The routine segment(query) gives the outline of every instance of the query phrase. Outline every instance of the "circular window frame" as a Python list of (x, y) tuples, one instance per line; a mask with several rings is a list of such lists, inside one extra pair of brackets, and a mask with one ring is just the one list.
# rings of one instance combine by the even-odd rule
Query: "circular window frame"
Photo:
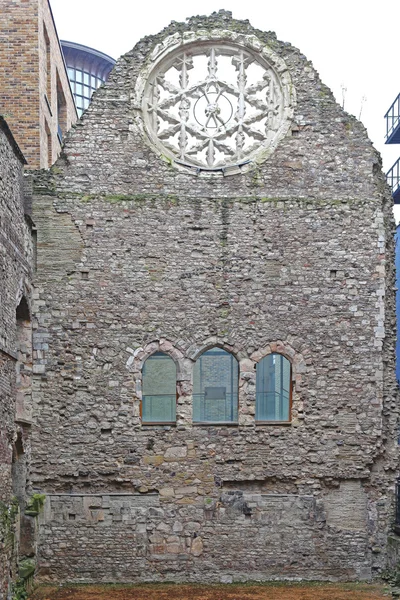
[[(275, 150), (280, 141), (287, 135), (293, 119), (294, 109), (296, 102), (296, 95), (289, 71), (285, 63), (269, 46), (262, 42), (254, 35), (246, 35), (228, 30), (216, 30), (210, 31), (200, 30), (196, 32), (177, 33), (166, 38), (155, 47), (148, 57), (145, 65), (138, 76), (134, 94), (134, 105), (137, 110), (138, 117), (137, 122), (143, 136), (147, 143), (160, 158), (180, 171), (208, 177), (223, 176), (240, 173), (244, 173), (267, 160)], [(207, 47), (214, 43), (242, 49), (254, 56), (257, 63), (267, 70), (272, 70), (279, 82), (282, 95), (282, 111), (279, 125), (272, 139), (260, 144), (259, 150), (249, 158), (245, 158), (240, 163), (210, 168), (180, 161), (173, 152), (164, 146), (152, 129), (146, 107), (148, 86), (164, 62), (172, 66), (175, 59), (185, 48), (195, 47), (199, 49)]]

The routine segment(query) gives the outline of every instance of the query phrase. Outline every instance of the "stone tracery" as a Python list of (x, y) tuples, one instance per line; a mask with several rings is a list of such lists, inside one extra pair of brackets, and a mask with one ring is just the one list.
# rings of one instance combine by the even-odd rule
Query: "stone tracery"
[(209, 41), (185, 46), (170, 54), (149, 77), (144, 98), (144, 111), (150, 137), (158, 147), (177, 162), (209, 170), (243, 164), (250, 161), (262, 150), (273, 144), (284, 119), (285, 97), (282, 82), (275, 69), (249, 49), (231, 42)]

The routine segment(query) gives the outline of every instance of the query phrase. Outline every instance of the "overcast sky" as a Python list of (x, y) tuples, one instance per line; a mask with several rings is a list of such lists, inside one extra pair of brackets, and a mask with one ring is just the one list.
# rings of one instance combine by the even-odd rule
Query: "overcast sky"
[(381, 152), (385, 171), (389, 169), (400, 155), (400, 145), (384, 146), (385, 124), (384, 115), (400, 91), (400, 0), (302, 0), (219, 0), (218, 4), (210, 0), (204, 0), (197, 4), (180, 0), (50, 0), (60, 39), (81, 43), (106, 53), (115, 58), (130, 50), (141, 37), (158, 32), (172, 20), (181, 21), (196, 14), (209, 14), (221, 8), (232, 11), (234, 18), (249, 19), (252, 25), (260, 29), (275, 32), (278, 38), (299, 48), (313, 63), (323, 82), (331, 88), (338, 102), (342, 104), (344, 98), (345, 109), (362, 120), (376, 148)]

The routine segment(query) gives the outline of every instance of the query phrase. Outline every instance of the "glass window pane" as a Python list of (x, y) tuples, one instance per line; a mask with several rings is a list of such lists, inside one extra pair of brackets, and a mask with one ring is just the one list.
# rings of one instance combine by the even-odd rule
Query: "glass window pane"
[(83, 92), (85, 97), (89, 98), (90, 100), (91, 94), (90, 87), (86, 86), (84, 86), (84, 92)]
[(291, 375), (291, 366), (290, 361), (280, 354), (273, 353), (265, 357), (257, 364), (256, 375), (256, 420), (263, 421), (289, 421)]
[(175, 422), (176, 418), (176, 366), (173, 360), (167, 355), (158, 351), (147, 359), (143, 367), (143, 385), (142, 408), (142, 422)]
[(233, 355), (219, 348), (214, 348), (202, 354), (195, 363), (193, 375), (193, 422), (236, 422), (238, 418), (238, 363)]
[(76, 86), (76, 93), (82, 95), (83, 93), (83, 87), (82, 85), (77, 83)]
[(83, 76), (83, 80), (84, 84), (89, 85), (90, 81), (89, 82), (90, 77), (89, 73), (84, 72)]
[(70, 80), (75, 80), (75, 70), (72, 68), (68, 68), (68, 73)]
[(78, 82), (82, 82), (82, 71), (81, 71), (77, 69), (76, 71), (75, 80)]

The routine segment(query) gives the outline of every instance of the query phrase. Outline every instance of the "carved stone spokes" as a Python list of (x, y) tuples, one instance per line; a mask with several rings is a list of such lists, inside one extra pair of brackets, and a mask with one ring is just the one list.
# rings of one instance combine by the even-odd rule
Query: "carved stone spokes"
[(149, 83), (145, 107), (152, 132), (172, 156), (176, 156), (180, 161), (210, 169), (214, 169), (221, 165), (240, 163), (274, 138), (280, 124), (283, 108), (283, 94), (279, 78), (276, 72), (245, 47), (219, 42), (201, 44), (197, 47), (193, 44), (164, 61)]
[(209, 54), (208, 69), (208, 77), (209, 81), (213, 81), (217, 79), (217, 74), (218, 64), (215, 47), (211, 47)]
[[(218, 150), (227, 157), (234, 158), (239, 161), (249, 149), (256, 150), (265, 137), (261, 131), (252, 129), (245, 124), (239, 126), (236, 124), (231, 125), (227, 133), (222, 131), (205, 139), (202, 135), (200, 138), (198, 130), (194, 129), (188, 123), (184, 126), (178, 122), (164, 130), (159, 134), (160, 138), (164, 140), (166, 145), (172, 150), (179, 150), (179, 156), (181, 160), (191, 157), (195, 164), (202, 164), (195, 158), (207, 147), (207, 165), (216, 167), (215, 158), (216, 150)], [(171, 141), (179, 131), (179, 143)], [(189, 139), (190, 141), (190, 148), (188, 149)], [(247, 149), (245, 146), (247, 141)]]

